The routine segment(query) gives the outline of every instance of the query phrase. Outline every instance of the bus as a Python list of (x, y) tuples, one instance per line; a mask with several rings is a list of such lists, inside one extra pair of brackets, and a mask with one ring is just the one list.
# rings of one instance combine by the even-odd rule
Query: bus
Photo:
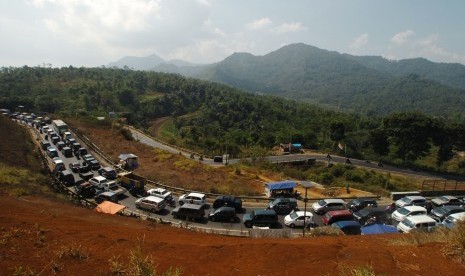
[(61, 120), (53, 120), (52, 123), (53, 129), (56, 131), (59, 136), (63, 136), (64, 131), (65, 132), (68, 132), (69, 130), (68, 126)]

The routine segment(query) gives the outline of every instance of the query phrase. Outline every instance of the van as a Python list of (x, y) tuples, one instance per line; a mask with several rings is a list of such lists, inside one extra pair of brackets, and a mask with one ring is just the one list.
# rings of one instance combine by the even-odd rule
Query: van
[(135, 204), (136, 208), (150, 210), (150, 211), (155, 213), (160, 211), (164, 209), (166, 204), (165, 205), (165, 201), (161, 198), (153, 196), (147, 196), (147, 197), (136, 199)]
[(286, 215), (297, 208), (297, 200), (294, 198), (276, 198), (276, 199), (270, 202), (268, 208), (266, 209), (273, 209), (278, 214), (282, 214)]
[(401, 232), (408, 233), (413, 230), (416, 229), (421, 229), (426, 231), (430, 231), (437, 226), (437, 222), (432, 218), (427, 215), (419, 215), (417, 216), (413, 216), (405, 218), (404, 220), (397, 225), (397, 229)]
[(213, 221), (213, 222), (217, 221), (228, 222), (233, 222), (237, 221), (236, 211), (235, 208), (231, 207), (221, 207), (219, 208), (211, 211), (208, 216), (209, 220)]
[(354, 220), (353, 213), (348, 210), (337, 210), (333, 211), (330, 211), (326, 212), (324, 216), (322, 216), (322, 220), (325, 225), (330, 225), (336, 222), (341, 221), (350, 221)]
[(203, 206), (196, 204), (186, 203), (182, 205), (175, 208), (172, 212), (172, 216), (177, 219), (186, 219), (197, 220), (201, 220), (205, 217), (205, 212)]
[(57, 174), (58, 179), (62, 182), (67, 186), (70, 186), (75, 185), (75, 179), (73, 173), (69, 170), (61, 170), (63, 171), (59, 171)]
[(278, 223), (278, 216), (274, 210), (270, 210), (264, 209), (266, 210), (253, 210), (250, 214), (246, 214), (243, 216), (243, 220), (245, 227), (250, 228), (254, 226), (259, 226), (270, 227)]

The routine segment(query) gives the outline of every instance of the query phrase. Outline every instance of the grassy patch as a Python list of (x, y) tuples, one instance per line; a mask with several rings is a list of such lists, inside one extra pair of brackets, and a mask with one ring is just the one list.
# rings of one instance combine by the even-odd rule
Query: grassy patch
[(345, 266), (340, 269), (339, 275), (342, 276), (375, 276), (376, 274), (371, 266), (367, 265), (365, 266), (357, 266), (355, 267)]
[(306, 236), (312, 237), (323, 236), (343, 236), (344, 234), (340, 229), (333, 227), (327, 226), (323, 226), (325, 227), (320, 227), (314, 228), (307, 232)]

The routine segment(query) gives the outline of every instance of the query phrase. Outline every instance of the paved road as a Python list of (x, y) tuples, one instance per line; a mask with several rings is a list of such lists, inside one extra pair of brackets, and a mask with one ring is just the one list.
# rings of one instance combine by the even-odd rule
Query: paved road
[[(384, 164), (382, 166), (378, 166), (378, 162), (371, 162), (366, 160), (350, 159), (351, 164), (355, 166), (386, 172), (402, 174), (408, 175), (414, 177), (419, 177), (431, 179), (444, 179), (465, 180), (465, 177), (453, 175), (439, 174), (405, 168), (396, 167)], [(278, 156), (273, 156), (263, 157), (273, 163), (293, 162), (298, 161), (304, 161), (310, 159), (314, 159), (319, 162), (333, 163), (346, 163), (346, 158), (344, 157), (332, 155), (329, 161), (326, 155), (313, 153), (308, 153), (304, 154), (294, 154)], [(175, 154), (180, 153), (184, 156), (189, 157), (192, 153), (184, 150), (162, 143), (132, 127), (129, 128), (136, 140), (149, 146), (162, 149)], [(203, 164), (215, 165), (219, 165), (222, 163), (213, 162), (213, 160), (208, 158), (204, 158)], [(229, 159), (227, 163), (232, 164), (239, 163), (242, 159)]]

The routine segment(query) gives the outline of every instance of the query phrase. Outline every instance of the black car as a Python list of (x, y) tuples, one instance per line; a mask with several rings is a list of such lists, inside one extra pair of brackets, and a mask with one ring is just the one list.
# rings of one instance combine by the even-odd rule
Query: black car
[(95, 171), (101, 168), (101, 166), (99, 162), (97, 160), (93, 159), (92, 160), (84, 161), (82, 162), (82, 166), (84, 166), (90, 168), (91, 170), (95, 170)]
[(98, 169), (98, 171), (99, 175), (103, 176), (108, 179), (111, 180), (113, 180), (117, 178), (117, 174), (115, 170), (111, 167), (105, 167)]
[(173, 209), (172, 214), (173, 217), (177, 219), (184, 219), (199, 220), (203, 219), (205, 215), (205, 211), (202, 205), (186, 203)]
[(224, 206), (231, 207), (235, 208), (236, 212), (242, 212), (243, 208), (242, 207), (242, 201), (241, 199), (234, 196), (222, 195), (221, 196), (217, 196), (217, 197), (213, 203), (213, 209), (216, 209)]
[(353, 215), (356, 221), (357, 221), (362, 225), (366, 224), (368, 220), (375, 219), (371, 222), (382, 223), (383, 223), (387, 222), (388, 218), (386, 210), (382, 208), (373, 207), (375, 208), (365, 208), (357, 212), (353, 213)]
[(80, 177), (86, 181), (87, 181), (93, 177), (94, 177), (94, 176), (93, 172), (89, 171), (87, 172), (80, 172), (79, 175)]
[(439, 221), (443, 221), (446, 217), (452, 214), (457, 213), (465, 212), (465, 208), (461, 206), (453, 205), (444, 205), (444, 206), (433, 208), (435, 209), (432, 209), (429, 215), (433, 218), (439, 220)]
[(290, 213), (292, 211), (297, 209), (297, 200), (294, 198), (276, 198), (276, 199), (270, 202), (268, 208), (274, 210), (278, 214), (282, 214), (286, 215)]
[(110, 201), (114, 203), (118, 203), (118, 196), (115, 192), (111, 192), (109, 191), (107, 192), (103, 192), (97, 195), (96, 195), (95, 199), (96, 203), (100, 204), (101, 203), (104, 201)]
[(377, 203), (375, 199), (365, 198), (358, 198), (348, 202), (346, 206), (350, 211), (355, 212), (359, 211), (363, 209), (368, 206), (373, 207), (377, 207)]
[(246, 214), (243, 216), (243, 220), (245, 227), (250, 228), (256, 225), (256, 226), (271, 227), (277, 224), (278, 222), (278, 216), (274, 210), (270, 210), (264, 209), (266, 210), (253, 210), (250, 214)]
[(40, 145), (43, 150), (47, 150), (47, 148), (51, 146), (50, 142), (42, 140), (41, 142), (40, 140)]
[(209, 215), (209, 220), (214, 221), (230, 222), (234, 222), (238, 221), (235, 208), (231, 207), (221, 207), (219, 208), (211, 211)]
[(61, 151), (63, 155), (67, 158), (69, 158), (73, 156), (72, 149), (66, 146), (62, 148)]
[(64, 170), (57, 172), (57, 178), (67, 186), (72, 186), (76, 184), (75, 181), (75, 179), (73, 173), (69, 170)]

